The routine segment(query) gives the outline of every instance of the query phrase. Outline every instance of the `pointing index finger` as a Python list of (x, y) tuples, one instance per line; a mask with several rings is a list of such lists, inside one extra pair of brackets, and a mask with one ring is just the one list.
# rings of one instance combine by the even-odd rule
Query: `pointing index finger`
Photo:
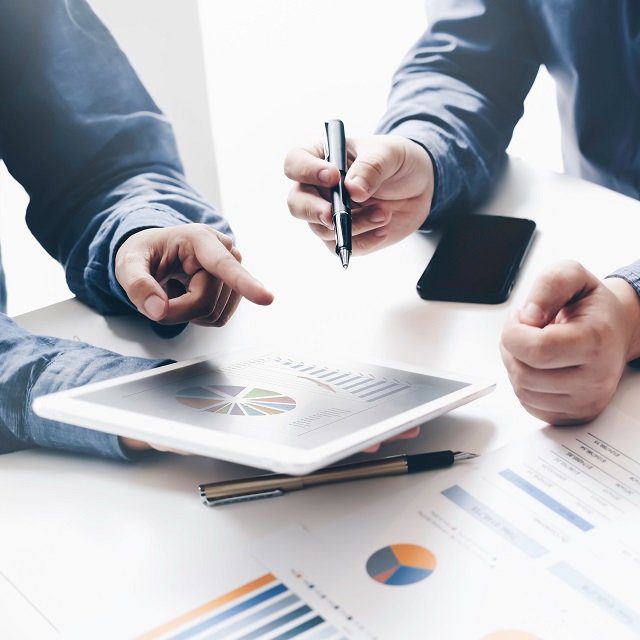
[(220, 280), (232, 289), (255, 304), (268, 305), (273, 301), (273, 294), (260, 282), (249, 273), (232, 254), (222, 244), (219, 239), (213, 236), (203, 237), (195, 238), (194, 248), (198, 261), (207, 272)]

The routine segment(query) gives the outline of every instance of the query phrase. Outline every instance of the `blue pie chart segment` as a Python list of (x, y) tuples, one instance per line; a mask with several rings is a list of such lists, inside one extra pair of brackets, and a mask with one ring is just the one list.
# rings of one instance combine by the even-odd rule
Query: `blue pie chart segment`
[(370, 556), (366, 564), (366, 570), (369, 576), (377, 582), (391, 586), (401, 586), (413, 584), (422, 581), (431, 575), (435, 569), (437, 562), (434, 554), (423, 546), (412, 544), (395, 544), (381, 548)]

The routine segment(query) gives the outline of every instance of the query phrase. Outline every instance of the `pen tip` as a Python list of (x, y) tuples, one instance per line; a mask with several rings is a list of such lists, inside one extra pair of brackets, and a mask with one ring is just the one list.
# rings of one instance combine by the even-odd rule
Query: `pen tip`
[(349, 265), (350, 253), (349, 249), (343, 248), (341, 249), (340, 250), (340, 257), (342, 265), (344, 269), (347, 269)]
[(479, 454), (472, 453), (459, 451), (455, 451), (457, 452), (454, 452), (454, 459), (457, 461), (466, 460), (470, 460), (479, 457)]

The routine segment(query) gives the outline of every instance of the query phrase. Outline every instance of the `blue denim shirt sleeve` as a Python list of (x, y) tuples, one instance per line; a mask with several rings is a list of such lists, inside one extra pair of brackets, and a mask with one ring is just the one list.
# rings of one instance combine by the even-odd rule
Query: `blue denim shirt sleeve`
[(121, 243), (133, 232), (150, 227), (164, 227), (195, 222), (206, 223), (223, 232), (231, 233), (227, 222), (186, 183), (170, 124), (149, 96), (121, 50), (85, 0), (0, 0), (0, 96), (0, 149), (8, 169), (30, 194), (26, 223), (44, 248), (64, 265), (67, 282), (77, 297), (105, 314), (132, 312), (134, 308), (114, 276), (114, 256)]
[(631, 285), (638, 295), (640, 295), (640, 260), (638, 260), (629, 265), (620, 268), (607, 276), (609, 278), (614, 277), (621, 278)]
[(477, 206), (489, 193), (504, 163), (506, 150), (516, 124), (523, 112), (524, 99), (534, 81), (540, 62), (526, 13), (526, 3), (522, 0), (439, 0), (427, 3), (430, 26), (405, 58), (394, 77), (387, 110), (377, 132), (401, 135), (417, 142), (432, 156), (436, 178), (436, 188), (428, 222), (437, 222), (443, 215)]
[(22, 329), (4, 314), (0, 314), (0, 351), (2, 355), (2, 364), (0, 368), (0, 454), (32, 447), (45, 447), (95, 455), (120, 460), (129, 460), (133, 457), (121, 445), (117, 436), (41, 418), (34, 413), (31, 407), (33, 400), (38, 396), (102, 380), (147, 370), (169, 362), (122, 356), (84, 343), (31, 334)]
[[(114, 259), (117, 249), (129, 235), (141, 229), (201, 222), (229, 234), (227, 222), (186, 183), (170, 125), (149, 96), (120, 49), (84, 0), (0, 0), (0, 153), (11, 173), (29, 193), (27, 224), (43, 247), (63, 264), (69, 286), (79, 298), (105, 314), (134, 312), (133, 306), (115, 278)], [(121, 459), (129, 457), (115, 436), (40, 419), (31, 410), (31, 400), (38, 395), (156, 366), (160, 362), (124, 357), (84, 344), (31, 335), (18, 328), (9, 318), (0, 314), (0, 452), (35, 446), (58, 448)]]

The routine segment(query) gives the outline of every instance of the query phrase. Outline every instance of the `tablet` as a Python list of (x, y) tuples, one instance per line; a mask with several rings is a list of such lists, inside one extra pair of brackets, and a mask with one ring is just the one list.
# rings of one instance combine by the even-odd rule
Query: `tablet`
[(290, 474), (304, 474), (330, 464), (488, 393), (495, 385), (457, 376), (443, 375), (396, 363), (346, 361), (341, 358), (317, 358), (253, 349), (200, 358), (37, 398), (33, 404), (34, 411), (42, 417), (132, 438), (183, 451)]

